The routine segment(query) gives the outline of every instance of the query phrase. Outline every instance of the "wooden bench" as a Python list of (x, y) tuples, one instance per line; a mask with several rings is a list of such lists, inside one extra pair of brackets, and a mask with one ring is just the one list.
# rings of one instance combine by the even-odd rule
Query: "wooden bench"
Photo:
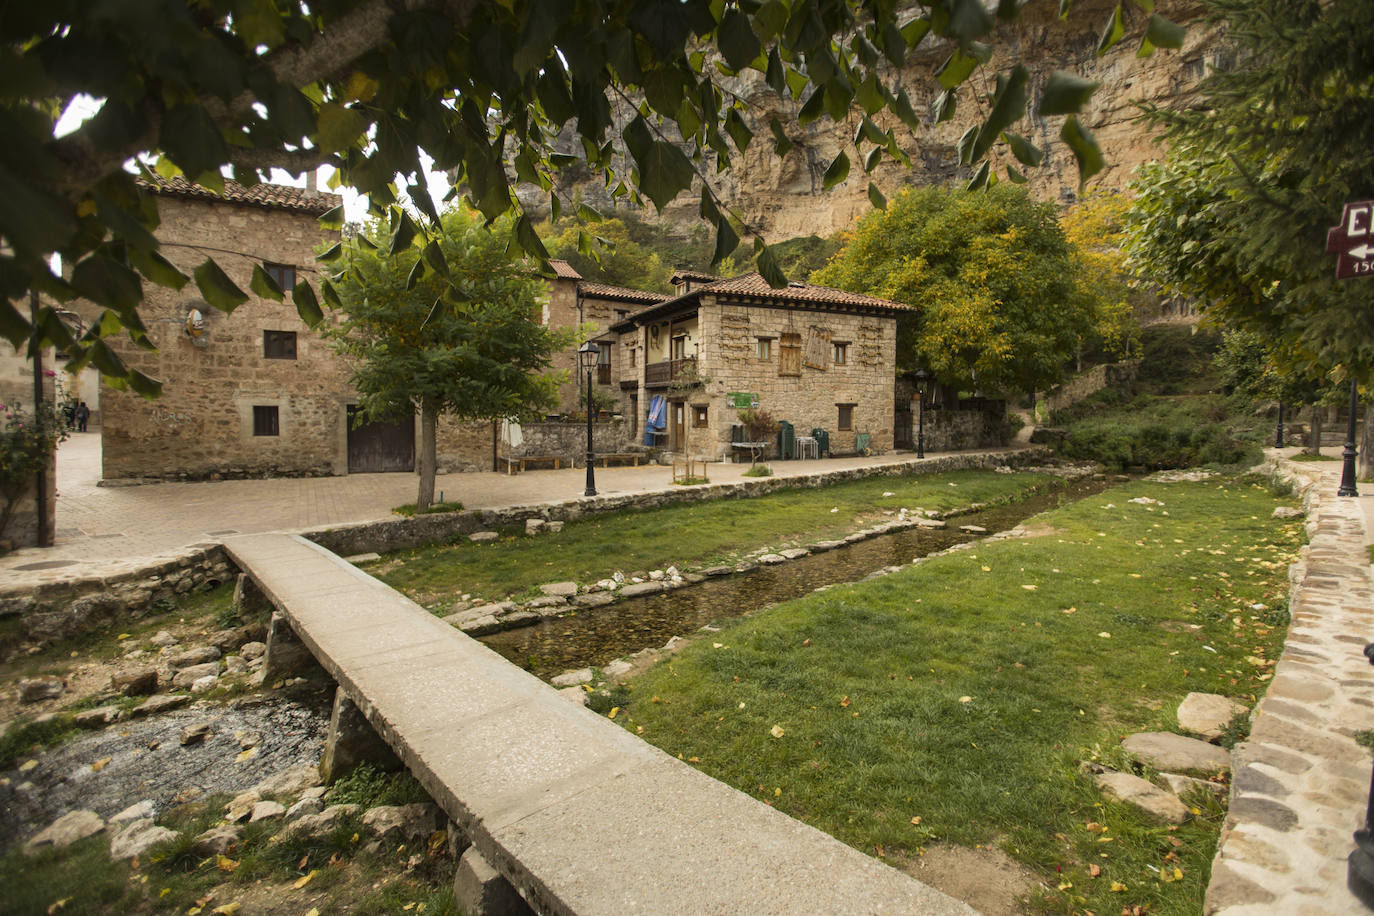
[(624, 462), (628, 461), (632, 463), (634, 467), (638, 467), (639, 462), (645, 456), (640, 453), (613, 453), (595, 456), (595, 460), (600, 462), (602, 467), (607, 467), (610, 461)]
[(542, 463), (551, 462), (554, 469), (561, 469), (561, 458), (554, 456), (512, 456), (499, 459), (507, 464), (507, 473), (511, 475), (525, 471), (528, 463)]

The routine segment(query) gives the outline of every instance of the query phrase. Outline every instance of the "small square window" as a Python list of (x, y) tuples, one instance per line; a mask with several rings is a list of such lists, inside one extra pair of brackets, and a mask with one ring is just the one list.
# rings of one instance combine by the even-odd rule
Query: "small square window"
[(279, 408), (274, 405), (265, 406), (256, 404), (253, 408), (253, 436), (279, 436)]
[(842, 342), (837, 342), (832, 344), (833, 361), (834, 365), (845, 365), (847, 362), (847, 357), (848, 343)]
[(760, 360), (771, 360), (772, 356), (772, 339), (768, 338), (757, 338), (757, 358)]
[(290, 292), (296, 284), (296, 270), (294, 266), (270, 262), (264, 262), (262, 266), (265, 273), (285, 292)]
[(837, 425), (840, 430), (853, 430), (853, 405), (846, 404), (844, 405), (838, 405), (838, 420)]
[(694, 428), (706, 428), (708, 425), (708, 405), (692, 405), (693, 417), (693, 424)]
[(295, 331), (281, 331), (265, 330), (264, 335), (264, 357), (270, 359), (288, 359), (293, 360), (297, 358), (297, 336)]

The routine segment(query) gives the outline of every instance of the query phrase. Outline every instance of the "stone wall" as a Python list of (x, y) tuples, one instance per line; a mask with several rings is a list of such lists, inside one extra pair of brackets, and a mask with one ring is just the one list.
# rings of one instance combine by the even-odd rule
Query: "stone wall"
[(1100, 390), (1110, 387), (1127, 387), (1133, 383), (1140, 366), (1139, 359), (1117, 363), (1099, 365), (1046, 393), (1042, 399), (1042, 403), (1049, 412), (1067, 407)]
[[(16, 496), (8, 522), (0, 532), (0, 551), (21, 547), (51, 544), (55, 528), (56, 473), (55, 456), (50, 461), (44, 478), (46, 490), (45, 511), (41, 525), (38, 515), (38, 490), (36, 478)], [(34, 396), (33, 365), (22, 350), (0, 340), (0, 429), (4, 428), (10, 410), (17, 409), (21, 414), (32, 415)], [(54, 402), (56, 374), (52, 350), (48, 349), (43, 356), (44, 371), (42, 397), (50, 404)], [(0, 501), (6, 498), (0, 493)]]
[[(106, 387), (101, 391), (104, 478), (327, 475), (347, 472), (345, 407), (353, 400), (344, 364), (298, 316), (289, 292), (282, 304), (252, 295), (230, 315), (211, 308), (191, 285), (177, 291), (148, 284), (140, 311), (157, 352), (141, 351), (123, 336), (108, 339), (128, 366), (163, 381), (163, 397), (153, 401)], [(316, 285), (315, 249), (338, 235), (321, 229), (315, 215), (236, 203), (189, 200), (164, 195), (159, 199), (161, 252), (187, 276), (210, 256), (240, 289), (248, 291), (253, 265), (267, 261), (295, 267), (297, 277)], [(264, 336), (267, 331), (295, 333), (295, 358), (266, 358)], [(254, 435), (254, 407), (277, 408), (279, 435)], [(187, 332), (187, 314), (194, 307), (205, 317), (205, 330), (198, 339)]]
[[(1006, 420), (1004, 414), (978, 410), (929, 410), (924, 413), (924, 431), (925, 453), (983, 448), (999, 446), (1006, 442)], [(913, 425), (913, 443), (918, 431)], [(918, 421), (913, 413), (913, 424)]]
[(115, 621), (140, 618), (151, 610), (193, 592), (209, 590), (230, 579), (236, 571), (220, 546), (188, 549), (176, 557), (131, 566), (124, 572), (96, 577), (55, 582), (38, 587), (0, 587), (0, 652), (8, 653), (23, 645), (48, 645)]
[[(493, 423), (489, 421), (459, 421), (441, 415), (436, 427), (437, 473), (494, 471), (493, 450)], [(420, 424), (417, 416), (416, 426), (418, 438)], [(498, 426), (498, 454), (502, 453), (499, 447), (499, 423)], [(419, 447), (417, 441), (417, 457)]]
[[(707, 406), (707, 427), (689, 429), (692, 455), (716, 457), (728, 452), (732, 426), (738, 422), (739, 410), (731, 406), (725, 395), (733, 392), (758, 394), (758, 409), (768, 411), (775, 420), (791, 422), (799, 435), (808, 435), (814, 427), (828, 431), (832, 454), (853, 454), (858, 432), (869, 433), (874, 454), (890, 452), (893, 447), (894, 392), (896, 337), (894, 319), (844, 312), (729, 304), (703, 294), (700, 312), (700, 368), (712, 381), (686, 398), (687, 404)], [(782, 334), (799, 334), (802, 349), (800, 375), (780, 375)], [(837, 365), (831, 356), (834, 343), (847, 345), (845, 364)], [(839, 429), (840, 405), (851, 408), (851, 429)], [(759, 358), (758, 340), (770, 340), (769, 358)]]
[[(537, 423), (521, 424), (518, 429), (519, 444), (515, 444), (513, 434), (501, 454), (508, 457), (545, 456), (557, 457), (571, 464), (585, 464), (587, 423), (583, 421), (549, 421)], [(593, 421), (593, 441), (595, 454), (623, 453), (632, 445), (627, 438), (629, 423), (620, 417)]]
[(844, 481), (878, 477), (895, 477), (970, 469), (989, 469), (1002, 466), (1020, 467), (1044, 461), (1048, 453), (1044, 448), (1032, 447), (995, 453), (954, 454), (931, 456), (924, 460), (832, 470), (801, 476), (750, 478), (732, 483), (682, 487), (656, 492), (578, 498), (551, 503), (511, 507), (499, 510), (469, 510), (358, 524), (305, 534), (309, 539), (343, 557), (372, 552), (381, 553), (452, 541), (478, 531), (517, 527), (523, 531), (526, 520), (569, 521), (583, 517), (630, 510), (723, 499), (747, 498), (793, 488), (820, 488)]

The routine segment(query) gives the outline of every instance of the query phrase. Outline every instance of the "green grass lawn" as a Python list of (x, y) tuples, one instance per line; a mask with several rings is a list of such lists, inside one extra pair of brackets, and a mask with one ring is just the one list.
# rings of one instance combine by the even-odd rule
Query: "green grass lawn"
[(1053, 475), (1031, 472), (1001, 474), (989, 471), (964, 471), (867, 479), (821, 488), (796, 488), (754, 498), (726, 499), (593, 517), (568, 523), (561, 532), (528, 537), (521, 534), (506, 536), (494, 542), (441, 545), (394, 553), (363, 567), (426, 607), (446, 608), (457, 594), (470, 593), (492, 601), (532, 593), (541, 584), (562, 580), (595, 581), (620, 570), (626, 573), (675, 565), (690, 568), (731, 561), (758, 547), (806, 543), (842, 536), (903, 508), (947, 511), (976, 503), (1010, 502), (1064, 483)]
[(1302, 522), (1271, 519), (1280, 500), (1252, 479), (1241, 482), (1134, 482), (1038, 517), (1041, 536), (992, 542), (933, 558), (889, 577), (828, 590), (735, 622), (618, 691), (619, 722), (674, 755), (872, 855), (900, 863), (930, 843), (995, 844), (1037, 871), (1048, 886), (1033, 904), (1044, 911), (1114, 913), (1138, 904), (1152, 913), (1199, 913), (1224, 811), (1197, 793), (1195, 818), (1173, 831), (1098, 793), (1084, 763), (1126, 767), (1118, 741), (1133, 731), (1176, 729), (1175, 708), (1188, 691), (1218, 691), (1252, 705), (1265, 689), (1287, 625), (1287, 569), (1302, 541)]

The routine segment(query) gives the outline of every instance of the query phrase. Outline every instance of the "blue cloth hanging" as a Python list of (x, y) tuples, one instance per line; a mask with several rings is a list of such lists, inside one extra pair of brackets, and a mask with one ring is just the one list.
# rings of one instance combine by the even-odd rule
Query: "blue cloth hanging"
[(662, 433), (666, 428), (666, 398), (662, 396), (652, 396), (644, 428), (643, 444), (647, 446), (655, 445), (655, 436)]

